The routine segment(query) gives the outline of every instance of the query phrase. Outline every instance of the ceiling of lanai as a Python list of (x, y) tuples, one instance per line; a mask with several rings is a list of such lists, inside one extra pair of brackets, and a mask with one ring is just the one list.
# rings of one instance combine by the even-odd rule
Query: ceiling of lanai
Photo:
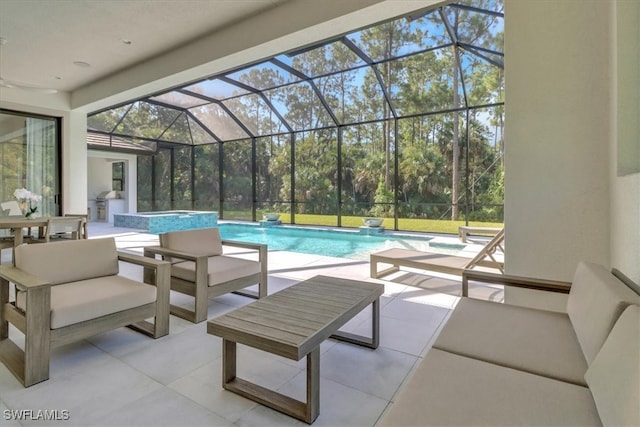
[[(263, 61), (192, 83), (88, 116), (89, 145), (104, 148), (156, 151), (156, 143), (197, 145), (353, 125), (371, 121), (394, 119), (422, 114), (440, 114), (462, 108), (486, 108), (502, 102), (504, 93), (499, 85), (491, 90), (485, 83), (502, 75), (504, 14), (502, 1), (463, 1), (417, 12), (361, 30), (354, 31), (327, 42), (271, 57)], [(361, 102), (365, 97), (377, 107), (367, 113)]]
[(438, 3), (434, 0), (280, 0), (127, 0), (109, 1), (87, 0), (0, 0), (0, 38), (4, 39), (0, 51), (0, 74), (5, 85), (0, 88), (0, 101), (16, 101), (27, 92), (45, 95), (43, 89), (52, 89), (69, 96), (70, 108), (85, 109), (89, 112), (104, 108), (259, 60), (263, 58), (336, 36), (370, 24)]

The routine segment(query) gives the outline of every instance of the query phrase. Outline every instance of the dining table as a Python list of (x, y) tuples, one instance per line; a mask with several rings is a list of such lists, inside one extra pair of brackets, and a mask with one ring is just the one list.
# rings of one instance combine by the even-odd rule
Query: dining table
[(7, 216), (0, 217), (0, 229), (7, 229), (11, 230), (14, 238), (14, 247), (16, 247), (23, 243), (23, 235), (24, 229), (38, 227), (40, 236), (42, 233), (42, 229), (47, 225), (48, 221), (51, 217), (47, 216), (31, 218), (19, 215)]

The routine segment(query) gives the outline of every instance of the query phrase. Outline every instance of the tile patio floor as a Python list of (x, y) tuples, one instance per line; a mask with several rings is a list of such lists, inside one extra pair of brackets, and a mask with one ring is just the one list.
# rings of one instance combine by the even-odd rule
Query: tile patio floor
[[(195, 325), (171, 315), (169, 336), (154, 340), (123, 327), (52, 351), (50, 379), (26, 389), (0, 363), (0, 426), (58, 425), (99, 426), (272, 426), (305, 424), (221, 388), (221, 338), (206, 334), (206, 321)], [(381, 301), (381, 343), (377, 351), (331, 340), (325, 341), (321, 347), (321, 399), (320, 414), (313, 426), (374, 426), (416, 364), (424, 356), (460, 296), (460, 281), (448, 276), (433, 276), (407, 269), (376, 281), (385, 284), (385, 293)], [(278, 251), (269, 251), (269, 294), (318, 274), (369, 281), (369, 262)], [(305, 363), (292, 361), (239, 345), (238, 375), (303, 401), (305, 386)], [(142, 253), (143, 246), (157, 243), (157, 236), (133, 232), (129, 229), (117, 229), (108, 224), (90, 223), (89, 236), (115, 235), (119, 249)], [(69, 420), (48, 422), (40, 420), (8, 420), (9, 410), (68, 410)], [(244, 297), (230, 294), (209, 300), (208, 318), (212, 318), (253, 301)], [(345, 329), (366, 334), (370, 329), (370, 310), (366, 309), (347, 324)], [(471, 295), (492, 300), (502, 300), (502, 288), (471, 286)], [(123, 267), (121, 271), (130, 277), (141, 278), (142, 272), (138, 268)], [(172, 303), (190, 304), (189, 297), (172, 294)], [(2, 262), (10, 262), (10, 250), (4, 250)], [(12, 337), (21, 336), (14, 328)]]

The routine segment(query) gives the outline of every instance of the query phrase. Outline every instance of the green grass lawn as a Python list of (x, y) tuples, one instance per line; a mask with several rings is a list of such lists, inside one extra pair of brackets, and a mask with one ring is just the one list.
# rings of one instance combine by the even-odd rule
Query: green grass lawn
[[(440, 233), (458, 234), (458, 226), (466, 225), (465, 221), (459, 221), (428, 219), (399, 219), (398, 229), (402, 231), (410, 231)], [(322, 215), (296, 214), (296, 225), (337, 226), (337, 217), (334, 215)], [(342, 216), (342, 226), (356, 228), (363, 225), (362, 216)], [(504, 223), (471, 221), (469, 225), (473, 226), (488, 227), (503, 227)], [(246, 212), (232, 212), (226, 211), (225, 219), (251, 219), (246, 217)], [(394, 222), (393, 218), (385, 218), (383, 224), (386, 230), (394, 230)], [(291, 215), (287, 213), (282, 213), (280, 219), (283, 224), (291, 224)], [(262, 213), (258, 216), (261, 217)]]

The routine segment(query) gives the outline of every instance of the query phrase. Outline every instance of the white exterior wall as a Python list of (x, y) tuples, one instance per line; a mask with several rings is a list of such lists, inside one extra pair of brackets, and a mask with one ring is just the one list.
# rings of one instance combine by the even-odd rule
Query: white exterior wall
[(126, 212), (137, 212), (137, 156), (133, 154), (117, 153), (105, 151), (93, 150), (88, 150), (88, 169), (89, 173), (88, 180), (88, 199), (95, 199), (98, 194), (103, 191), (110, 190), (112, 186), (112, 161), (123, 161), (125, 164), (125, 190), (120, 193), (120, 197), (126, 200)]
[(63, 117), (62, 178), (62, 192), (63, 196), (62, 205), (62, 213), (87, 213), (87, 145), (86, 141), (87, 133), (87, 116), (85, 112), (73, 111)]
[[(619, 174), (619, 149), (640, 146), (640, 26), (640, 2), (605, 0), (585, 2), (581, 8), (573, 1), (506, 0), (506, 139), (505, 214), (507, 255), (506, 273), (570, 281), (577, 262), (585, 259), (618, 269), (640, 284), (640, 172)], [(531, 292), (508, 290), (505, 297), (508, 302), (531, 304)], [(565, 302), (562, 297), (532, 304), (561, 310)]]
[(614, 79), (613, 96), (615, 100), (611, 115), (611, 122), (618, 124), (612, 131), (610, 178), (611, 182), (611, 265), (623, 272), (640, 285), (640, 65), (640, 1), (619, 1), (615, 3), (616, 13), (612, 16), (617, 25), (616, 37), (611, 49), (616, 53), (614, 64)]
[[(93, 157), (93, 152), (90, 152), (88, 160), (88, 199), (94, 199), (103, 191), (111, 190), (112, 186), (112, 164), (106, 161), (106, 159), (101, 157)], [(109, 154), (106, 151), (105, 154)]]
[(610, 265), (609, 149), (610, 145), (610, 71), (611, 9), (609, 1), (593, 1), (585, 8), (573, 1), (506, 0), (505, 58), (506, 102), (505, 192), (506, 260), (506, 273), (570, 281), (579, 259)]

